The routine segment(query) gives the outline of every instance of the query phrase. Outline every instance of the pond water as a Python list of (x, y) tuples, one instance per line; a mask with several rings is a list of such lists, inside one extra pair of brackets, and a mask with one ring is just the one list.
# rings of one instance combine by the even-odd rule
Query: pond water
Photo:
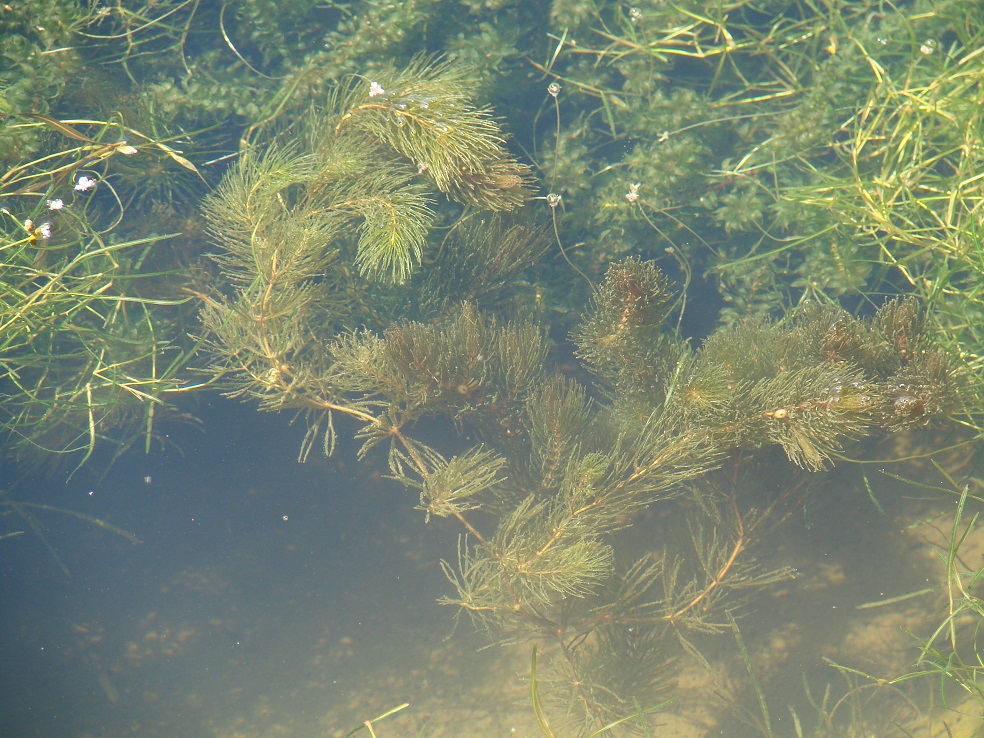
[[(453, 593), (438, 564), (454, 558), (459, 532), (445, 520), (425, 524), (410, 493), (375, 473), (378, 463), (356, 463), (351, 448), (340, 449), (336, 459), (296, 463), (298, 431), (281, 416), (265, 416), (223, 400), (203, 410), (204, 429), (173, 428), (173, 449), (124, 458), (101, 481), (82, 471), (69, 483), (38, 480), (51, 504), (90, 514), (137, 535), (137, 545), (99, 526), (52, 512), (37, 512), (46, 539), (72, 574), (67, 578), (39, 538), (31, 534), (4, 543), (0, 713), (4, 736), (41, 737), (212, 736), (218, 738), (339, 736), (406, 703), (410, 705), (373, 726), (378, 736), (539, 736), (529, 693), (530, 644), (485, 648), (489, 640), (436, 599)], [(856, 691), (838, 707), (851, 684), (823, 659), (878, 676), (897, 676), (918, 654), (908, 630), (926, 636), (940, 602), (941, 567), (933, 552), (946, 538), (945, 503), (915, 500), (914, 489), (883, 477), (872, 482), (881, 510), (858, 485), (858, 474), (834, 472), (820, 483), (808, 508), (771, 532), (760, 554), (769, 566), (794, 566), (798, 577), (769, 588), (734, 613), (769, 704), (776, 735), (794, 735), (789, 704), (805, 725), (817, 721), (806, 690), (819, 703), (828, 684), (834, 689), (827, 708), (841, 721), (855, 708), (875, 735), (893, 735), (900, 716), (923, 726), (928, 702), (911, 711), (897, 693), (855, 677)], [(736, 717), (726, 693), (754, 716), (760, 710), (733, 636), (725, 633), (696, 640), (713, 666), (710, 673), (687, 659), (674, 664), (674, 702), (654, 721), (663, 736), (756, 735)], [(675, 522), (642, 515), (623, 537), (624, 544), (643, 549)], [(870, 604), (934, 586), (936, 592), (876, 608)], [(980, 560), (979, 535), (965, 545), (968, 559)], [(781, 482), (782, 475), (759, 476), (765, 494)]]

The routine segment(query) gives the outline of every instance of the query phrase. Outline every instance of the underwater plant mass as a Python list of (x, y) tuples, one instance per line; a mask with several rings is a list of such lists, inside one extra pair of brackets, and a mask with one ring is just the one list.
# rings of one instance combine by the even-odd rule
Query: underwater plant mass
[[(459, 2), (241, 2), (28, 0), (0, 8), (0, 326), (4, 547), (33, 533), (67, 575), (66, 552), (53, 545), (38, 515), (66, 514), (110, 533), (131, 532), (45, 498), (39, 478), (73, 479), (190, 437), (176, 429), (229, 397), (294, 424), (300, 460), (357, 458), (367, 474), (400, 485), (419, 514), (411, 537), (455, 529), (458, 545), (429, 563), (445, 575), (447, 626), (473, 624), (494, 644), (522, 655), (525, 710), (537, 735), (658, 735), (667, 724), (687, 735), (977, 735), (984, 706), (976, 631), (982, 621), (977, 521), (984, 277), (984, 6), (971, 0), (886, 5), (868, 0), (681, 2), (463, 0)], [(796, 699), (777, 687), (790, 673), (782, 631), (765, 612), (851, 575), (802, 558), (783, 560), (793, 534), (844, 517), (844, 499), (873, 515), (875, 529), (839, 531), (857, 551), (857, 568), (892, 581), (905, 579), (872, 544), (902, 530), (938, 555), (940, 583), (897, 596), (859, 596), (857, 611), (919, 605), (898, 624), (917, 638), (911, 660), (876, 674), (875, 659), (829, 665), (834, 691), (805, 682)], [(415, 708), (391, 704), (351, 732), (396, 735)], [(100, 690), (116, 706), (115, 672), (95, 662)], [(420, 735), (482, 735), (430, 722)], [(898, 480), (891, 504), (876, 478)]]

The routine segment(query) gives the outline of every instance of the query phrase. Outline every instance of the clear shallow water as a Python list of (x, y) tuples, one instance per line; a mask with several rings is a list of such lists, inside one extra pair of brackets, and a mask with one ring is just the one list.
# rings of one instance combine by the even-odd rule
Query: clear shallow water
[[(464, 620), (454, 630), (453, 611), (435, 601), (451, 592), (438, 563), (454, 557), (458, 531), (445, 521), (425, 525), (412, 494), (375, 475), (378, 464), (354, 462), (354, 448), (342, 448), (332, 461), (295, 462), (300, 430), (287, 426), (287, 418), (259, 415), (249, 408), (223, 402), (202, 412), (206, 433), (188, 428), (171, 431), (181, 448), (123, 459), (102, 482), (81, 473), (71, 482), (41, 481), (31, 498), (103, 518), (139, 536), (140, 545), (70, 517), (41, 513), (49, 540), (73, 573), (66, 579), (38, 539), (30, 534), (3, 543), (0, 715), (3, 735), (32, 737), (197, 736), (340, 736), (360, 723), (407, 701), (411, 707), (377, 726), (379, 736), (537, 736), (527, 689), (529, 645), (477, 651), (488, 642)], [(929, 586), (936, 571), (926, 539), (934, 525), (915, 532), (903, 530), (903, 519), (932, 516), (899, 485), (875, 482), (885, 511), (881, 513), (859, 486), (859, 474), (849, 470), (830, 474), (814, 492), (807, 514), (801, 510), (768, 536), (758, 553), (766, 566), (795, 565), (801, 576), (775, 587), (735, 612), (774, 711), (777, 735), (793, 735), (788, 704), (806, 719), (811, 712), (802, 677), (818, 695), (830, 682), (843, 692), (843, 679), (822, 661), (825, 657), (877, 675), (892, 675), (917, 653), (903, 629), (918, 628), (935, 606), (926, 598), (890, 608), (858, 609), (860, 605)], [(752, 736), (716, 695), (723, 690), (754, 713), (757, 705), (732, 637), (726, 634), (698, 641), (719, 671), (717, 682), (692, 664), (677, 663), (679, 700), (661, 722), (675, 736)], [(625, 534), (627, 544), (642, 549), (656, 545), (680, 523), (656, 514), (641, 517)], [(763, 502), (782, 484), (782, 475), (759, 478)], [(876, 714), (884, 696), (864, 693), (864, 703)]]
[(135, 533), (143, 541), (136, 546), (109, 532), (60, 515), (43, 514), (48, 537), (73, 574), (66, 579), (35, 536), (27, 535), (4, 544), (1, 712), (5, 735), (33, 736), (218, 735), (326, 735), (413, 699), (422, 681), (468, 681), (468, 675), (441, 672), (434, 655), (480, 645), (466, 635), (455, 649), (442, 642), (452, 629), (451, 612), (434, 601), (447, 590), (438, 559), (454, 551), (457, 532), (434, 523), (427, 527), (412, 509), (413, 500), (394, 483), (368, 476), (368, 466), (353, 465), (347, 448), (338, 462), (296, 464), (297, 429), (287, 429), (283, 418), (260, 417), (250, 409), (228, 405), (208, 422), (208, 432), (180, 431), (185, 451), (132, 457), (118, 464), (103, 483), (85, 479), (85, 472), (67, 486), (51, 480), (36, 498), (96, 516)]

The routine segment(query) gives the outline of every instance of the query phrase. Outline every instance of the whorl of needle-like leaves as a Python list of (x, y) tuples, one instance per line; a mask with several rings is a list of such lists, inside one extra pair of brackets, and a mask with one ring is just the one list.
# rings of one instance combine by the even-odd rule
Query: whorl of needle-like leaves
[(653, 340), (661, 332), (673, 292), (668, 278), (652, 263), (630, 258), (611, 265), (593, 298), (586, 316), (574, 335), (581, 356), (591, 364), (601, 366), (621, 363), (626, 353), (636, 354), (640, 344)]
[(927, 336), (917, 302), (911, 299), (889, 301), (869, 319), (859, 318), (832, 304), (807, 304), (778, 324), (755, 316), (712, 334), (697, 353), (660, 330), (670, 296), (666, 280), (653, 264), (630, 259), (611, 267), (582, 326), (573, 333), (580, 355), (588, 361), (593, 371), (611, 387), (615, 419), (626, 431), (644, 424), (649, 413), (676, 418), (685, 437), (712, 439), (720, 448), (778, 443), (795, 463), (810, 469), (820, 469), (848, 442), (878, 429), (895, 430), (915, 426), (961, 409), (962, 388), (957, 359)]
[(581, 639), (561, 658), (552, 659), (540, 678), (545, 703), (549, 708), (552, 729), (556, 728), (559, 735), (584, 737), (617, 723), (626, 730), (626, 735), (642, 734), (647, 727), (634, 730), (639, 725), (645, 726), (645, 714), (641, 711), (633, 714), (627, 710), (627, 705), (647, 705), (647, 711), (656, 712), (669, 703), (664, 692), (669, 686), (672, 659), (661, 629), (651, 629), (630, 619), (613, 618), (613, 622), (605, 621), (594, 629), (591, 638)]
[[(807, 305), (779, 324), (752, 318), (711, 336), (700, 350), (683, 392), (676, 397), (685, 413), (691, 403), (702, 412), (718, 413), (718, 427), (740, 445), (757, 445), (765, 441), (781, 444), (790, 459), (807, 468), (818, 469), (826, 465), (830, 454), (841, 449), (847, 441), (872, 432), (876, 428), (896, 430), (919, 425), (961, 409), (963, 392), (958, 360), (946, 350), (932, 342), (926, 332), (917, 303), (912, 298), (887, 302), (871, 319), (856, 318), (835, 305)], [(713, 403), (698, 405), (709, 392), (717, 396)], [(710, 373), (716, 380), (702, 385), (700, 378)]]
[(537, 476), (539, 487), (544, 491), (553, 490), (559, 485), (564, 468), (570, 458), (577, 456), (577, 452), (588, 439), (588, 431), (596, 409), (594, 403), (581, 386), (562, 377), (554, 377), (542, 385), (527, 402), (526, 413), (529, 419), (529, 437), (532, 453), (532, 473)]
[(521, 285), (521, 272), (534, 263), (545, 251), (548, 245), (544, 229), (510, 218), (482, 213), (474, 215), (461, 222), (446, 235), (437, 256), (422, 269), (422, 280), (419, 291), (422, 313), (445, 314), (466, 300), (485, 310), (500, 306), (515, 294), (517, 286)]
[(659, 339), (672, 295), (670, 282), (654, 263), (629, 258), (610, 266), (603, 281), (594, 295), (585, 317), (572, 336), (578, 348), (578, 354), (597, 371), (603, 374), (619, 373), (626, 364), (635, 364), (643, 357), (649, 354), (653, 344)]
[[(286, 146), (274, 141), (263, 150), (246, 152), (205, 204), (211, 233), (222, 250), (216, 257), (219, 264), (240, 266), (247, 274), (276, 264), (282, 269), (285, 256), (302, 254), (311, 265), (310, 273), (316, 274), (325, 255), (333, 252), (355, 225), (358, 230), (356, 263), (364, 275), (396, 281), (407, 278), (419, 261), (433, 215), (424, 188), (414, 180), (414, 173), (402, 162), (370, 142), (350, 138), (323, 141), (302, 151), (297, 145)], [(323, 116), (313, 115), (299, 126), (322, 130), (327, 124)], [(232, 268), (227, 276), (234, 279), (236, 270)]]
[(252, 152), (230, 169), (213, 194), (205, 199), (203, 206), (210, 235), (220, 249), (212, 258), (221, 266), (224, 277), (238, 287), (265, 285), (277, 278), (281, 291), (288, 284), (296, 286), (321, 273), (331, 253), (324, 248), (340, 234), (345, 219), (338, 214), (322, 213), (313, 218), (296, 205), (299, 195), (310, 183), (316, 171), (316, 162), (311, 156), (298, 151), (295, 147), (283, 147), (272, 144), (264, 152)]
[(660, 404), (672, 387), (675, 367), (681, 354), (690, 353), (684, 342), (672, 332), (663, 329), (672, 295), (670, 282), (653, 263), (630, 258), (610, 266), (602, 283), (597, 290), (582, 323), (572, 332), (572, 339), (577, 346), (577, 355), (584, 360), (601, 383), (601, 389), (612, 399), (617, 413), (638, 424), (645, 423), (655, 404)]
[[(596, 591), (612, 573), (613, 551), (590, 526), (571, 526), (564, 506), (548, 500), (538, 500), (531, 496), (524, 500), (501, 519), (493, 539), (469, 554), (472, 563), (484, 561), (482, 583), (487, 588), (481, 592), (473, 580), (467, 588), (471, 601), (495, 608), (502, 607), (504, 603), (516, 601), (535, 606), (549, 606), (563, 596), (582, 597)], [(472, 567), (466, 564), (459, 573), (466, 576)]]
[(356, 129), (391, 146), (434, 182), (438, 189), (459, 201), (485, 210), (504, 211), (515, 209), (529, 197), (532, 175), (530, 168), (516, 161), (506, 150), (500, 128), (487, 110), (476, 108), (473, 101), (477, 85), (467, 70), (449, 61), (436, 61), (419, 56), (404, 69), (380, 72), (374, 80), (353, 86), (341, 103), (342, 115), (336, 130)]
[(341, 391), (370, 399), (411, 421), (426, 414), (445, 414), (476, 423), (484, 432), (507, 435), (518, 431), (518, 418), (533, 386), (542, 379), (546, 350), (545, 336), (537, 326), (523, 322), (502, 323), (465, 303), (453, 318), (437, 325), (405, 321), (391, 327), (381, 336), (360, 332), (341, 337), (330, 346), (334, 362), (329, 381)]
[[(493, 211), (513, 210), (529, 196), (530, 170), (507, 153), (497, 122), (471, 102), (474, 87), (462, 69), (450, 63), (419, 58), (402, 71), (389, 70), (373, 85), (356, 82), (329, 95), (327, 110), (310, 112), (295, 123), (287, 134), (246, 151), (205, 206), (210, 230), (222, 253), (217, 257), (231, 280), (249, 285), (253, 271), (282, 267), (287, 255), (313, 260), (315, 273), (318, 259), (351, 240), (350, 231), (357, 230), (356, 264), (363, 275), (401, 283), (419, 265), (433, 215), (426, 185), (428, 180), (460, 202)], [(524, 245), (521, 238), (511, 238), (512, 249), (502, 254), (501, 270), (506, 277), (538, 250), (535, 236)]]
[(482, 496), (494, 488), (501, 480), (501, 472), (506, 463), (505, 459), (489, 449), (476, 447), (448, 460), (443, 460), (430, 470), (418, 481), (409, 478), (401, 479), (410, 486), (420, 488), (420, 500), (419, 509), (424, 510), (428, 521), (431, 515), (446, 517), (481, 507), (483, 503)]

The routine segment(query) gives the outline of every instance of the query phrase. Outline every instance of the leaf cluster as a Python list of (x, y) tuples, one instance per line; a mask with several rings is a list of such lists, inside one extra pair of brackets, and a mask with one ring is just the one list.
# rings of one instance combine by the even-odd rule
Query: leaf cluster
[(880, 428), (893, 432), (961, 411), (968, 397), (958, 358), (932, 341), (915, 299), (887, 301), (870, 319), (857, 318), (831, 304), (808, 304), (780, 323), (752, 317), (715, 333), (695, 352), (676, 342), (677, 353), (668, 353), (666, 340), (660, 334), (661, 309), (649, 307), (667, 304), (666, 288), (652, 265), (631, 260), (611, 266), (584, 323), (573, 335), (579, 350), (622, 405), (623, 422), (635, 422), (649, 411), (681, 418), (689, 433), (707, 432), (720, 444), (742, 446), (777, 442), (794, 462), (809, 469), (819, 469), (850, 440)]
[(6, 459), (61, 468), (61, 460), (83, 464), (104, 441), (120, 453), (142, 438), (148, 448), (156, 420), (166, 414), (165, 395), (185, 384), (180, 375), (194, 350), (184, 334), (192, 305), (188, 294), (180, 290), (190, 281), (179, 268), (180, 250), (174, 248), (176, 233), (149, 232), (114, 189), (120, 162), (140, 160), (150, 150), (197, 174), (196, 168), (176, 150), (114, 119), (61, 121), (38, 113), (20, 117), (16, 127), (51, 139), (47, 155), (21, 162), (0, 175), (4, 207), (0, 216), (0, 364), (0, 393), (4, 397), (2, 422)]
[(506, 151), (499, 127), (488, 111), (474, 106), (475, 80), (465, 69), (448, 61), (436, 62), (421, 56), (401, 70), (380, 70), (376, 82), (383, 91), (366, 100), (362, 86), (354, 87), (341, 105), (340, 129), (354, 128), (387, 144), (416, 166), (441, 191), (458, 201), (484, 210), (505, 211), (514, 209), (530, 197), (531, 171), (527, 165), (519, 163)]
[[(496, 123), (468, 100), (468, 75), (455, 64), (420, 59), (402, 72), (393, 71), (372, 81), (356, 80), (331, 94), (326, 110), (312, 110), (288, 131), (247, 149), (203, 205), (209, 229), (218, 250), (214, 257), (223, 279), (210, 296), (202, 317), (215, 372), (232, 395), (257, 397), (267, 409), (290, 407), (321, 414), (334, 408), (336, 391), (386, 395), (395, 414), (386, 427), (453, 407), (463, 413), (480, 414), (495, 398), (481, 397), (487, 377), (483, 359), (537, 343), (527, 328), (488, 343), (477, 322), (464, 314), (449, 338), (409, 324), (392, 328), (384, 340), (367, 333), (340, 338), (329, 351), (327, 338), (370, 320), (388, 290), (399, 290), (420, 264), (436, 213), (430, 181), (470, 204), (504, 210), (516, 207), (525, 192), (525, 170), (507, 156)], [(503, 224), (494, 217), (487, 225), (463, 226), (453, 244), (430, 268), (432, 281), (440, 284), (424, 309), (445, 310), (465, 289), (491, 300), (542, 250), (542, 239), (527, 228)], [(508, 170), (518, 177), (498, 195), (493, 173)], [(360, 374), (372, 364), (378, 371), (377, 387)], [(507, 415), (512, 398), (500, 401), (494, 414)], [(464, 282), (481, 271), (485, 286)], [(449, 398), (473, 399), (469, 410)], [(534, 366), (541, 358), (535, 350), (525, 354)], [(459, 278), (443, 283), (439, 275), (444, 271)], [(467, 358), (449, 340), (471, 353)]]
[(0, 248), (4, 256), (0, 271), (0, 392), (3, 396), (2, 424), (5, 455), (33, 465), (52, 462), (52, 455), (63, 455), (81, 466), (103, 441), (122, 452), (143, 435), (149, 445), (155, 416), (163, 407), (162, 394), (181, 385), (177, 372), (188, 361), (187, 349), (174, 340), (174, 328), (186, 299), (153, 297), (153, 277), (138, 274), (138, 266), (160, 239), (106, 243), (81, 220), (82, 234), (63, 242), (54, 232), (51, 242), (33, 226), (26, 228), (6, 214), (0, 229)]
[(706, 7), (693, 3), (643, 3), (631, 9), (602, 3), (558, 2), (552, 9), (554, 45), (544, 53), (541, 70), (561, 87), (551, 116), (543, 116), (538, 140), (542, 168), (575, 211), (561, 221), (561, 236), (586, 244), (577, 253), (582, 268), (605, 262), (633, 248), (657, 256), (667, 247), (685, 275), (704, 273), (717, 280), (720, 298), (733, 304), (721, 316), (728, 322), (753, 312), (767, 314), (801, 298), (828, 300), (844, 295), (896, 293), (900, 284), (939, 305), (932, 319), (946, 314), (945, 329), (961, 337), (963, 352), (977, 357), (979, 300), (980, 203), (979, 148), (966, 142), (981, 140), (979, 49), (984, 29), (979, 3), (968, 0), (939, 3), (923, 1), (885, 11), (876, 1), (846, 4), (835, 14), (812, 2), (792, 2), (773, 14), (746, 0), (735, 0)]
[[(276, 242), (310, 241), (311, 247), (288, 246), (312, 259), (316, 242), (324, 253), (352, 226), (358, 229), (355, 263), (364, 276), (398, 282), (408, 278), (420, 261), (433, 213), (425, 182), (429, 180), (464, 203), (492, 210), (513, 210), (526, 196), (528, 171), (507, 155), (496, 122), (470, 102), (467, 72), (451, 63), (420, 59), (404, 70), (379, 77), (391, 89), (379, 93), (380, 83), (353, 82), (332, 95), (325, 111), (311, 113), (292, 128), (288, 136), (301, 144), (286, 144), (287, 134), (245, 154), (205, 205), (214, 237), (225, 252), (235, 252), (246, 271), (255, 256), (271, 264)], [(235, 280), (236, 265), (222, 257)]]
[(548, 245), (544, 228), (517, 219), (498, 215), (487, 216), (478, 214), (461, 221), (443, 238), (438, 254), (422, 268), (419, 291), (420, 312), (423, 316), (448, 314), (465, 301), (482, 310), (509, 314), (522, 310), (521, 293), (517, 288), (523, 284), (525, 271), (536, 263), (545, 253)]
[(466, 302), (453, 317), (441, 324), (433, 325), (407, 321), (390, 327), (380, 336), (364, 331), (340, 337), (330, 347), (333, 363), (329, 381), (340, 392), (384, 408), (387, 415), (400, 425), (430, 414), (442, 414), (473, 424), (490, 437), (501, 441), (521, 433), (520, 414), (526, 400), (536, 383), (542, 379), (547, 346), (542, 331), (529, 322), (502, 323), (477, 311)]

